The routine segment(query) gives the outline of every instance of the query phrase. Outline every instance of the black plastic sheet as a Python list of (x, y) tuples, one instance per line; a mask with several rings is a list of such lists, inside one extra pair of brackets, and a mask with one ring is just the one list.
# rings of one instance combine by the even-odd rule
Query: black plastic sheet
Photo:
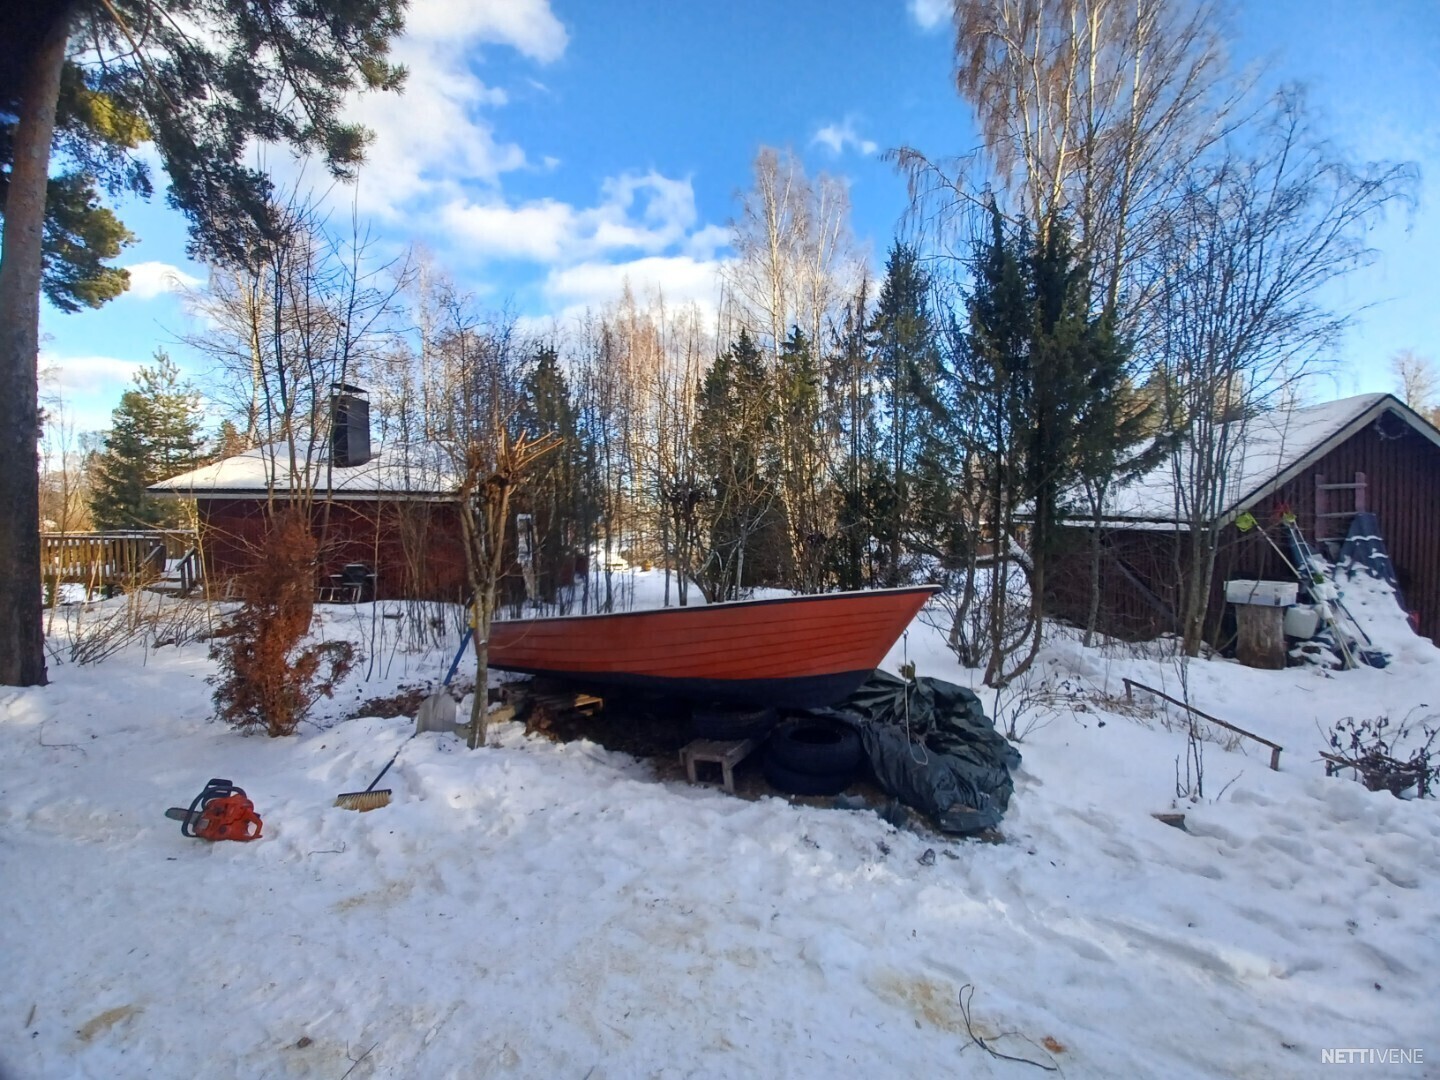
[(907, 681), (879, 671), (833, 712), (858, 726), (869, 763), (880, 786), (900, 801), (929, 815), (946, 832), (970, 833), (999, 824), (1013, 792), (1011, 773), (1021, 763), (1021, 755), (995, 728), (973, 691), (932, 677)]

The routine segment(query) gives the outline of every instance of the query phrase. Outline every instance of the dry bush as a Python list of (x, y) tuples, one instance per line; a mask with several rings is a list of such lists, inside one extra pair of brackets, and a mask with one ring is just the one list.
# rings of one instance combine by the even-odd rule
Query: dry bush
[(354, 667), (355, 649), (348, 642), (323, 642), (301, 648), (313, 615), (317, 543), (305, 517), (295, 513), (281, 513), (272, 519), (253, 566), (237, 580), (241, 606), (228, 620), (228, 634), (212, 643), (210, 657), (219, 661), (214, 700), (220, 716), (238, 729), (262, 729), (272, 737), (290, 735), (318, 698), (331, 696), (335, 686)]
[(209, 611), (207, 605), (186, 600), (176, 600), (143, 591), (126, 592), (125, 604), (87, 619), (88, 607), (77, 606), (64, 612), (64, 621), (70, 637), (69, 660), (80, 665), (100, 662), (130, 645), (137, 643), (148, 649), (171, 645), (183, 645), (200, 639), (209, 626)]
[(1435, 748), (1440, 735), (1440, 717), (1429, 715), (1419, 721), (1417, 734), (1411, 714), (1393, 727), (1389, 716), (1358, 720), (1350, 716), (1337, 721), (1329, 734), (1330, 751), (1326, 756), (1326, 776), (1333, 776), (1346, 769), (1352, 770), (1370, 791), (1387, 790), (1398, 798), (1413, 788), (1420, 799), (1429, 796), (1440, 783), (1440, 749)]

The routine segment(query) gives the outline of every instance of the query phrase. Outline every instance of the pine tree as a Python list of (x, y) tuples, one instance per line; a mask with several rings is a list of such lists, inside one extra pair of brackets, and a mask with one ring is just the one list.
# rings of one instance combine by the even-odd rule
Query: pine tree
[(212, 458), (217, 461), (238, 455), (252, 448), (252, 444), (245, 434), (240, 431), (232, 421), (227, 419), (222, 421), (215, 437)]
[[(259, 5), (225, 0), (172, 0), (161, 13), (149, 0), (78, 0), (9, 6), (0, 42), (0, 171), (4, 221), (0, 249), (0, 566), (39, 566), (39, 481), (34, 463), (38, 430), (37, 369), (41, 291), (84, 304), (99, 302), (122, 287), (119, 272), (103, 265), (124, 238), (92, 198), (97, 186), (146, 194), (150, 187), (147, 167), (126, 149), (148, 137), (169, 176), (169, 202), (190, 217), (192, 250), (242, 264), (276, 234), (270, 179), (253, 161), (256, 140), (320, 155), (335, 177), (354, 176), (368, 133), (343, 117), (352, 89), (399, 89), (405, 72), (386, 61), (389, 42), (403, 28), (403, 0), (285, 0)], [(39, 574), (0, 574), (0, 684), (22, 686), (46, 682)], [(69, 193), (56, 193), (72, 212), (68, 225), (49, 205), (53, 178), (77, 177)], [(53, 272), (58, 262), (80, 271), (69, 280)]]
[(154, 366), (142, 367), (135, 376), (135, 388), (123, 393), (120, 405), (112, 412), (112, 426), (95, 461), (92, 479), (91, 508), (96, 529), (122, 529), (176, 527), (181, 521), (178, 505), (172, 500), (156, 498), (145, 493), (148, 485), (195, 467), (203, 460), (202, 411), (199, 391), (181, 379), (178, 369), (165, 351), (157, 351)]
[[(135, 239), (111, 210), (100, 203), (101, 186), (113, 195), (122, 191), (148, 198), (152, 190), (146, 168), (132, 152), (149, 138), (149, 129), (134, 108), (106, 89), (75, 59), (66, 59), (61, 70), (56, 104), (55, 167), (46, 184), (42, 246), (43, 268), (41, 286), (43, 294), (58, 310), (72, 314), (84, 307), (97, 308), (124, 291), (129, 284), (129, 272), (107, 264)], [(13, 172), (15, 131), (21, 106), (19, 84), (0, 76), (0, 218), (4, 218), (9, 192), (9, 172)], [(0, 47), (0, 57), (16, 46), (13, 40)]]

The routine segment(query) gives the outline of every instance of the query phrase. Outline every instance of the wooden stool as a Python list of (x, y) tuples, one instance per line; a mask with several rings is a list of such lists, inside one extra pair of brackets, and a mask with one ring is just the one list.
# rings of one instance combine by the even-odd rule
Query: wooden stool
[(722, 740), (700, 739), (691, 742), (680, 751), (680, 760), (686, 771), (688, 781), (692, 784), (697, 784), (697, 763), (716, 763), (720, 765), (723, 789), (730, 794), (734, 795), (733, 769), (751, 753), (759, 743), (758, 739), (734, 740)]

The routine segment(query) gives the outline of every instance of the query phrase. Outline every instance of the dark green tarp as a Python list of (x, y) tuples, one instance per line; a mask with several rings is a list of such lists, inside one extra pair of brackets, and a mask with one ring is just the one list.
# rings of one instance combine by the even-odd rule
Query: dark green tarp
[(836, 715), (858, 725), (871, 767), (881, 787), (900, 801), (931, 816), (946, 832), (972, 832), (999, 824), (1014, 789), (1010, 771), (1020, 766), (1021, 755), (994, 727), (973, 690), (932, 678), (919, 678), (909, 682), (877, 670), (863, 686), (833, 710)]

